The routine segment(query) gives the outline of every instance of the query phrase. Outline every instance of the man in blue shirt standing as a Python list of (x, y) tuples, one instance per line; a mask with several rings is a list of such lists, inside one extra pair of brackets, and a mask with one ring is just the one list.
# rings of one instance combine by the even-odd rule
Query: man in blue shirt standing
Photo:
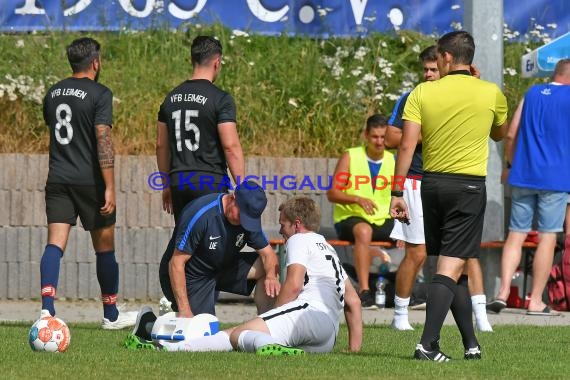
[(570, 190), (570, 163), (567, 152), (570, 141), (570, 59), (562, 59), (556, 64), (552, 83), (534, 85), (528, 90), (516, 111), (508, 131), (506, 142), (507, 166), (510, 170), (508, 181), (512, 188), (512, 201), (509, 233), (503, 250), (501, 270), (501, 285), (497, 297), (486, 306), (488, 310), (498, 313), (505, 308), (513, 275), (520, 261), (522, 244), (531, 228), (534, 214), (537, 213), (539, 240), (533, 264), (533, 283), (527, 315), (559, 315), (542, 302), (542, 296), (552, 265), (556, 241), (556, 233), (562, 231), (567, 201)]
[[(243, 295), (250, 295), (255, 285), (254, 299), (259, 313), (269, 310), (273, 305), (274, 298), (278, 295), (280, 286), (277, 276), (279, 270), (277, 256), (262, 231), (261, 216), (267, 204), (267, 200), (264, 190), (254, 182), (246, 181), (238, 186), (233, 194), (221, 193), (205, 195), (189, 203), (183, 210), (173, 235), (174, 246), (170, 244), (161, 262), (160, 279), (161, 287), (167, 299), (172, 302), (172, 309), (178, 312), (180, 317), (190, 318), (197, 314), (206, 313), (215, 315), (215, 291), (223, 291)], [(246, 244), (257, 251), (249, 253), (241, 252)]]

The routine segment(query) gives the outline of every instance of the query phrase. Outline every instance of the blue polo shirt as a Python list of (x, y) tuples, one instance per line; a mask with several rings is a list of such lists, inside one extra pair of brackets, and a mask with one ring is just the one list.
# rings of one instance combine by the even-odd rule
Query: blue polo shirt
[[(402, 117), (404, 108), (408, 97), (410, 93), (410, 91), (401, 96), (398, 100), (394, 107), (391, 115), (389, 119), (388, 124), (397, 128), (403, 131), (403, 121)], [(422, 148), (422, 144), (418, 143), (415, 149), (410, 167), (407, 176), (419, 176), (419, 177), (423, 176), (423, 165)]]
[(247, 232), (243, 227), (230, 224), (223, 213), (222, 198), (226, 193), (215, 193), (206, 195), (196, 199), (185, 206), (180, 217), (175, 240), (175, 246), (178, 250), (192, 255), (192, 261), (198, 270), (208, 273), (222, 268), (226, 262), (231, 262), (246, 244), (256, 250), (265, 248), (269, 243), (263, 232)]
[(551, 191), (570, 192), (570, 160), (568, 154), (568, 150), (570, 146), (570, 118), (568, 112), (570, 108), (570, 85), (562, 85), (550, 83), (534, 85), (525, 94), (521, 118), (512, 165), (510, 172), (508, 183), (513, 186)]

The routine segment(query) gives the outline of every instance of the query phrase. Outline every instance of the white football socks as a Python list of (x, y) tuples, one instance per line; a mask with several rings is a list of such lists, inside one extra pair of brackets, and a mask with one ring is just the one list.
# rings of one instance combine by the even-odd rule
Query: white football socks
[(493, 332), (492, 327), (488, 320), (486, 309), (486, 297), (484, 293), (479, 295), (473, 295), (471, 298), (473, 312), (475, 316), (476, 324), (476, 330), (483, 332)]
[(180, 351), (203, 352), (214, 351), (225, 352), (233, 350), (229, 336), (225, 331), (221, 331), (211, 336), (208, 336), (186, 339), (182, 341), (178, 342), (161, 341), (162, 346), (164, 346), (167, 351)]
[(408, 308), (410, 301), (410, 297), (406, 298), (401, 298), (396, 295), (394, 299), (395, 304), (394, 313), (394, 317), (392, 322), (391, 327), (397, 330), (414, 330), (410, 324), (408, 318)]
[(238, 346), (239, 350), (247, 352), (256, 352), (256, 350), (266, 345), (278, 343), (271, 335), (263, 332), (251, 330), (245, 330), (238, 336)]

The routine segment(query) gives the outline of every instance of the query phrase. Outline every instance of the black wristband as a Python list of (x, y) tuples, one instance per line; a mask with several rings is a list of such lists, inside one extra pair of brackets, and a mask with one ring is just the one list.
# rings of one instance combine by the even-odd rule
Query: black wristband
[(511, 169), (512, 167), (511, 163), (507, 161), (506, 163), (506, 167), (507, 169)]
[(391, 196), (398, 197), (403, 197), (403, 191), (399, 191), (393, 190), (391, 192)]

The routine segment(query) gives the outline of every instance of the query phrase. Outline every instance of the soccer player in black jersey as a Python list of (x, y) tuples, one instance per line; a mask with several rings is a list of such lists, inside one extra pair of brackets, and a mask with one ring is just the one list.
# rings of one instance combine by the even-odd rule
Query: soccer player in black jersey
[(198, 36), (193, 41), (191, 48), (191, 57), (193, 68), (191, 78), (183, 82), (168, 93), (160, 107), (158, 114), (156, 152), (159, 171), (170, 175), (170, 186), (163, 190), (163, 209), (169, 213), (174, 213), (176, 223), (184, 206), (192, 200), (206, 194), (228, 191), (231, 185), (227, 173), (228, 166), (235, 182), (244, 177), (245, 166), (243, 153), (236, 126), (236, 108), (232, 96), (214, 85), (222, 67), (222, 47), (219, 41), (210, 36)]
[(120, 329), (134, 325), (136, 318), (136, 312), (119, 313), (116, 304), (119, 280), (119, 268), (115, 257), (114, 244), (115, 208), (114, 153), (111, 137), (113, 95), (111, 90), (97, 82), (101, 68), (100, 45), (95, 39), (81, 38), (72, 42), (67, 48), (67, 56), (73, 72), (72, 76), (57, 83), (48, 90), (43, 102), (43, 114), (50, 131), (49, 171), (45, 190), (46, 210), (48, 225), (48, 241), (40, 263), (42, 306), (42, 315), (55, 315), (54, 300), (58, 283), (61, 258), (65, 250), (71, 228), (79, 216), (84, 229), (90, 232), (96, 256), (96, 273), (101, 289), (104, 314), (102, 329)]

